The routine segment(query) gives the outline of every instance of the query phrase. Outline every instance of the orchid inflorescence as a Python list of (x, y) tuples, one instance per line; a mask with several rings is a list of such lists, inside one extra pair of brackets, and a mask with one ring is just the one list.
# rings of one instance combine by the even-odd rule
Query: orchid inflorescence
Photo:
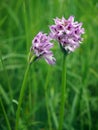
[(43, 34), (42, 32), (39, 32), (32, 41), (32, 43), (31, 52), (33, 50), (35, 55), (36, 55), (39, 60), (40, 57), (44, 57), (44, 58), (48, 64), (54, 64), (55, 62), (55, 57), (54, 59), (53, 54), (51, 50), (49, 50), (53, 47), (53, 43), (51, 43), (50, 38), (47, 34)]
[(72, 16), (71, 16), (67, 19), (66, 20), (63, 16), (60, 20), (59, 18), (54, 19), (55, 24), (50, 26), (50, 31), (49, 35), (47, 34), (43, 34), (45, 33), (40, 32), (36, 35), (32, 41), (32, 45), (31, 50), (36, 57), (36, 59), (38, 59), (42, 57), (45, 59), (48, 64), (54, 64), (56, 60), (53, 56), (53, 54), (51, 50), (49, 50), (53, 48), (53, 43), (50, 41), (54, 40), (58, 41), (59, 45), (60, 43), (61, 50), (62, 48), (64, 52), (65, 51), (66, 54), (70, 53), (74, 51), (75, 51), (76, 48), (78, 48), (83, 40), (83, 38), (81, 38), (81, 35), (84, 34), (84, 28), (82, 28), (82, 23), (78, 23), (77, 21), (74, 21), (74, 17)]

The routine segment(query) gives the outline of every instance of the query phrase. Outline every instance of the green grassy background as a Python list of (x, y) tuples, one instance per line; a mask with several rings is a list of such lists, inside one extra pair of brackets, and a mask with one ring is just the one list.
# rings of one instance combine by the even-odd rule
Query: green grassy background
[[(98, 130), (98, 0), (16, 0), (1, 0), (0, 3), (0, 130), (10, 130), (9, 125), (10, 125), (12, 130), (14, 130), (15, 123), (15, 119), (17, 107), (17, 103), (20, 91), (24, 73), (26, 68), (27, 58), (31, 46), (31, 42), (34, 36), (40, 31), (49, 32), (48, 26), (53, 23), (53, 18), (63, 16), (67, 18), (71, 15), (75, 15), (75, 20), (82, 21), (85, 29), (84, 41), (80, 48), (73, 53), (68, 56), (66, 61), (67, 67), (67, 101), (65, 105), (65, 109), (64, 124), (63, 126), (64, 130)], [(22, 104), (21, 113), (21, 119), (19, 123), (19, 130), (49, 130), (46, 107), (45, 102), (45, 92), (48, 96), (47, 102), (49, 107), (49, 113), (51, 120), (52, 130), (57, 130), (58, 126), (58, 122), (60, 102), (61, 75), (62, 65), (62, 53), (59, 48), (57, 44), (55, 44), (54, 52), (57, 59), (56, 65), (52, 66), (48, 65), (43, 59), (36, 62), (31, 66), (30, 70), (26, 89)], [(44, 86), (48, 86), (45, 91)]]

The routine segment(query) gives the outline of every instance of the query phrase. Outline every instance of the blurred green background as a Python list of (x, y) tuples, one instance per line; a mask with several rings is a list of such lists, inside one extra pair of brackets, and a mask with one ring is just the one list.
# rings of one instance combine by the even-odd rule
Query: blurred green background
[[(98, 0), (16, 0), (1, 0), (0, 3), (0, 130), (10, 130), (9, 127), (10, 126), (12, 130), (14, 130), (15, 123), (15, 119), (17, 107), (17, 103), (20, 91), (24, 73), (26, 68), (27, 58), (31, 45), (33, 37), (40, 31), (49, 33), (49, 25), (53, 24), (53, 18), (57, 17), (61, 18), (63, 16), (67, 19), (70, 15), (74, 15), (76, 21), (83, 22), (83, 26), (85, 29), (84, 40), (82, 46), (67, 57), (67, 95), (67, 101), (65, 105), (65, 114), (64, 119), (63, 130), (98, 130)], [(47, 101), (49, 109), (49, 113), (51, 120), (52, 130), (57, 130), (58, 126), (58, 122), (60, 102), (61, 75), (62, 65), (62, 53), (59, 48), (57, 44), (55, 44), (54, 53), (57, 60), (56, 65), (52, 66), (49, 65), (42, 59), (36, 62), (31, 66), (30, 70), (26, 89), (22, 104), (21, 113), (21, 119), (19, 123), (19, 130), (49, 130), (49, 126), (48, 122), (46, 106), (45, 99), (45, 92), (48, 96)], [(44, 86), (47, 86), (47, 89), (44, 89)]]

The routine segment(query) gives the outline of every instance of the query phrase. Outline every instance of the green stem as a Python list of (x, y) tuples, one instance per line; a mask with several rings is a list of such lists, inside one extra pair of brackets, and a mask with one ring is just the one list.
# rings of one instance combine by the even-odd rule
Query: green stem
[(61, 100), (60, 113), (59, 126), (58, 130), (62, 130), (63, 126), (64, 116), (64, 108), (66, 96), (65, 94), (66, 88), (66, 63), (65, 65), (66, 61), (66, 56), (64, 53), (63, 59), (62, 72), (62, 81), (61, 94)]
[(21, 89), (19, 98), (18, 107), (16, 113), (16, 119), (15, 130), (18, 130), (19, 121), (20, 115), (20, 113), (22, 101), (26, 87), (27, 79), (28, 79), (28, 75), (30, 64), (28, 64), (27, 67), (27, 69), (26, 69), (23, 81)]

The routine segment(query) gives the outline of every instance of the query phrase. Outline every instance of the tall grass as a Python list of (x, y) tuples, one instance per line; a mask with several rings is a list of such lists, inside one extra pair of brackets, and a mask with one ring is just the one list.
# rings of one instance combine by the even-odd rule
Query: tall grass
[[(27, 0), (19, 0), (15, 1), (11, 0), (9, 1), (5, 0), (1, 0), (0, 5), (0, 97), (1, 101), (0, 110), (0, 130), (15, 129), (15, 122), (17, 106), (18, 99), (20, 92), (24, 73), (26, 68), (27, 58), (33, 37), (41, 30), (45, 32), (49, 32), (48, 25), (52, 24), (53, 18), (63, 16), (67, 18), (71, 15), (75, 15), (75, 20), (82, 21), (85, 29), (84, 42), (79, 49), (77, 49), (75, 53), (69, 55), (67, 61), (67, 76), (66, 103), (64, 113), (64, 119), (63, 130), (98, 130), (98, 66), (98, 56), (97, 52), (98, 44), (98, 37), (97, 39), (98, 31), (98, 0), (80, 0), (82, 1), (74, 0)], [(19, 124), (19, 130), (30, 130), (28, 129), (37, 130), (43, 130), (41, 129), (50, 130), (55, 130), (58, 128), (59, 120), (59, 112), (61, 96), (60, 97), (61, 83), (61, 74), (62, 54), (58, 48), (58, 46), (55, 42), (56, 47), (53, 50), (57, 58), (57, 62), (55, 66), (49, 66), (42, 60), (37, 61), (31, 67), (28, 76), (27, 84), (21, 108)]]

